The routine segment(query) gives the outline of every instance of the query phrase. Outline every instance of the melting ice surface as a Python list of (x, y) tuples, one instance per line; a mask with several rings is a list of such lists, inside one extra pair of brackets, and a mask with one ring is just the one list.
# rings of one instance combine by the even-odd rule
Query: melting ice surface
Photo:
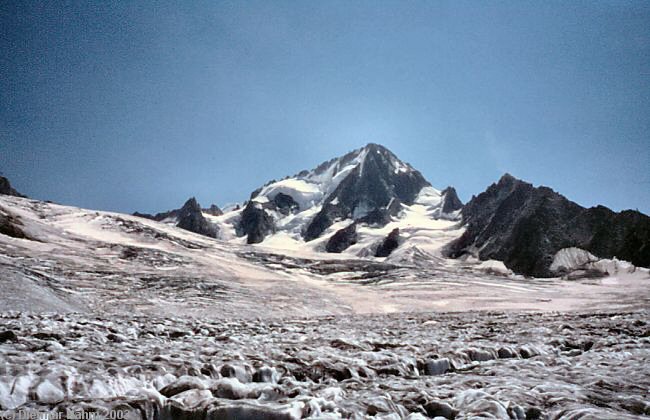
[(512, 314), (501, 312), (432, 313), (254, 320), (212, 320), (132, 316), (90, 317), (78, 314), (32, 316), (6, 313), (1, 319), (3, 327), (16, 333), (0, 345), (0, 357), (6, 363), (0, 379), (0, 404), (4, 410), (19, 409), (55, 413), (69, 410), (101, 413), (124, 411), (131, 418), (251, 418), (291, 419), (308, 418), (479, 418), (604, 418), (633, 419), (648, 413), (649, 370), (646, 363), (649, 353), (647, 311), (622, 313), (544, 314)]

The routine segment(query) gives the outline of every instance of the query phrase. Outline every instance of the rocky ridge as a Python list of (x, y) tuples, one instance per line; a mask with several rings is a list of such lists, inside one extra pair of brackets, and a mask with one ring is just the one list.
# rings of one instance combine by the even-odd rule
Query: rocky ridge
[(462, 220), (466, 227), (466, 232), (449, 246), (449, 256), (456, 257), (471, 254), (483, 260), (493, 259), (502, 261), (515, 272), (538, 277), (548, 277), (554, 274), (550, 269), (555, 254), (562, 249), (572, 247), (584, 249), (601, 258), (617, 258), (631, 262), (637, 266), (650, 267), (650, 217), (636, 211), (628, 210), (618, 213), (601, 206), (586, 209), (547, 187), (537, 187), (506, 174), (497, 183), (493, 184), (484, 192), (473, 198), (462, 208)]

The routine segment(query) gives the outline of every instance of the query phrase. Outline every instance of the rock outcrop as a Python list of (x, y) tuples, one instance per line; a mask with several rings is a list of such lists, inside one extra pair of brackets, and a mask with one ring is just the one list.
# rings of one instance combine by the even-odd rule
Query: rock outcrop
[(204, 209), (203, 208), (203, 212), (213, 216), (219, 216), (223, 215), (223, 211), (215, 204), (211, 204), (210, 208)]
[(298, 203), (289, 195), (280, 192), (273, 198), (272, 202), (276, 210), (285, 216), (296, 213), (300, 208)]
[[(160, 222), (172, 223), (181, 228), (195, 233), (214, 238), (218, 237), (219, 230), (217, 226), (209, 222), (203, 215), (203, 211), (194, 196), (186, 201), (181, 208), (155, 214), (156, 215), (136, 212), (132, 215)], [(216, 215), (223, 214), (217, 206), (213, 204), (205, 213)]]
[(180, 209), (171, 210), (154, 214), (135, 212), (134, 211), (133, 216), (135, 216), (144, 218), (156, 221), (163, 221), (167, 219), (177, 219)]
[(191, 197), (178, 212), (177, 221), (178, 219), (177, 226), (183, 229), (206, 236), (216, 238), (218, 235), (218, 230), (216, 226), (207, 221), (207, 219), (203, 216), (201, 207), (194, 197)]
[(241, 236), (246, 235), (248, 244), (253, 244), (262, 242), (267, 234), (274, 232), (275, 228), (273, 219), (270, 215), (264, 208), (263, 204), (252, 200), (248, 202), (241, 214), (241, 219), (238, 226), (238, 230)]
[(331, 237), (327, 243), (326, 247), (326, 251), (330, 253), (340, 253), (352, 245), (356, 244), (358, 239), (356, 229), (356, 223), (353, 223), (345, 228), (339, 230)]
[(376, 251), (375, 256), (378, 257), (386, 257), (390, 255), (399, 245), (399, 228), (394, 228), (379, 246)]
[(448, 214), (458, 210), (462, 209), (463, 205), (462, 201), (459, 198), (456, 191), (456, 189), (450, 186), (445, 189), (442, 192), (443, 205), (442, 206), (442, 213)]
[(23, 230), (23, 224), (21, 220), (16, 216), (10, 213), (6, 212), (0, 207), (0, 234), (8, 236), (19, 239), (30, 239)]

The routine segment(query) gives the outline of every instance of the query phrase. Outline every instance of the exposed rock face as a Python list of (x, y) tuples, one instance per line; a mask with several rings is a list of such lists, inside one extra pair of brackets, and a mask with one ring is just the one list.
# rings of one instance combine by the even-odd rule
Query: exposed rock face
[(314, 217), (305, 230), (304, 237), (306, 241), (312, 240), (320, 236), (327, 228), (333, 224), (336, 219), (346, 217), (346, 210), (337, 205), (330, 203), (326, 203), (321, 211)]
[(380, 245), (377, 250), (375, 254), (376, 257), (386, 257), (390, 255), (399, 245), (399, 229), (395, 227), (389, 234)]
[(357, 240), (356, 223), (351, 223), (348, 227), (338, 230), (329, 240), (326, 246), (327, 252), (332, 253), (340, 253), (352, 245), (356, 244)]
[(362, 217), (357, 220), (358, 222), (367, 224), (373, 226), (381, 227), (385, 225), (392, 221), (392, 216), (398, 215), (401, 209), (401, 201), (398, 199), (393, 199), (387, 207), (377, 208), (371, 211), (366, 215)]
[(442, 192), (443, 201), (442, 210), (443, 213), (451, 213), (462, 208), (464, 203), (459, 199), (456, 191), (454, 187), (449, 186), (444, 190)]
[(175, 221), (175, 225), (181, 228), (195, 233), (214, 238), (218, 237), (219, 230), (217, 226), (211, 223), (203, 216), (203, 212), (217, 216), (223, 214), (220, 208), (213, 204), (208, 209), (202, 210), (196, 199), (192, 196), (181, 208), (155, 214), (156, 215), (136, 212), (132, 215), (156, 221)]
[(242, 235), (247, 235), (247, 243), (250, 244), (260, 243), (266, 238), (264, 237), (275, 230), (273, 218), (265, 211), (262, 204), (251, 200), (247, 205), (242, 212), (238, 229)]
[(297, 202), (289, 195), (280, 192), (273, 198), (272, 202), (277, 210), (285, 216), (290, 214), (295, 213), (299, 210), (299, 206)]
[(26, 197), (18, 192), (13, 188), (12, 187), (8, 179), (4, 177), (0, 176), (0, 194), (9, 195), (20, 197)]
[(203, 215), (199, 204), (193, 196), (185, 203), (178, 213), (178, 221), (177, 226), (183, 229), (206, 236), (216, 238), (218, 234), (218, 230), (217, 227), (208, 222)]
[(553, 276), (549, 268), (556, 253), (562, 248), (577, 247), (584, 249), (601, 258), (611, 258), (615, 256), (639, 266), (650, 267), (650, 217), (631, 210), (616, 213), (602, 206), (586, 209), (546, 187), (534, 187), (507, 174), (463, 207), (463, 222), (468, 226), (463, 236), (450, 245), (450, 256), (457, 257), (466, 253), (476, 253), (481, 260), (491, 259), (500, 260), (516, 272), (539, 277)]
[(311, 240), (316, 238), (338, 218), (351, 218), (355, 220), (361, 219), (377, 209), (385, 209), (396, 199), (406, 204), (412, 204), (423, 187), (430, 185), (419, 172), (404, 164), (391, 152), (382, 146), (375, 144), (369, 144), (364, 149), (365, 155), (361, 164), (357, 166), (340, 182), (335, 190), (328, 196), (322, 209), (315, 217), (304, 232), (305, 240)]
[(147, 213), (142, 213), (137, 211), (131, 214), (134, 216), (144, 218), (152, 220), (156, 220), (155, 215), (154, 215)]
[(213, 204), (208, 208), (207, 209), (203, 209), (203, 213), (204, 212), (213, 216), (219, 216), (223, 215), (223, 212), (217, 205)]

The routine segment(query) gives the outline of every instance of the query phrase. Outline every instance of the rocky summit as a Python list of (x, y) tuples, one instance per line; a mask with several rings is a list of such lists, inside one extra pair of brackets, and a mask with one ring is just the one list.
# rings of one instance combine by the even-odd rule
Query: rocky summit
[(192, 232), (211, 237), (217, 237), (218, 229), (215, 225), (209, 223), (203, 215), (201, 207), (194, 197), (192, 197), (187, 201), (179, 211), (177, 217), (178, 221), (177, 226), (181, 228)]
[(563, 248), (577, 247), (588, 251), (602, 258), (617, 258), (631, 262), (635, 265), (650, 267), (650, 217), (631, 210), (616, 213), (602, 206), (584, 208), (547, 187), (537, 187), (506, 174), (497, 183), (493, 184), (484, 192), (475, 197), (463, 207), (462, 217), (466, 232), (450, 245), (450, 256), (455, 257), (473, 253), (482, 260), (493, 259), (502, 261), (515, 272), (538, 277), (548, 277), (554, 274), (550, 269), (555, 254)]

